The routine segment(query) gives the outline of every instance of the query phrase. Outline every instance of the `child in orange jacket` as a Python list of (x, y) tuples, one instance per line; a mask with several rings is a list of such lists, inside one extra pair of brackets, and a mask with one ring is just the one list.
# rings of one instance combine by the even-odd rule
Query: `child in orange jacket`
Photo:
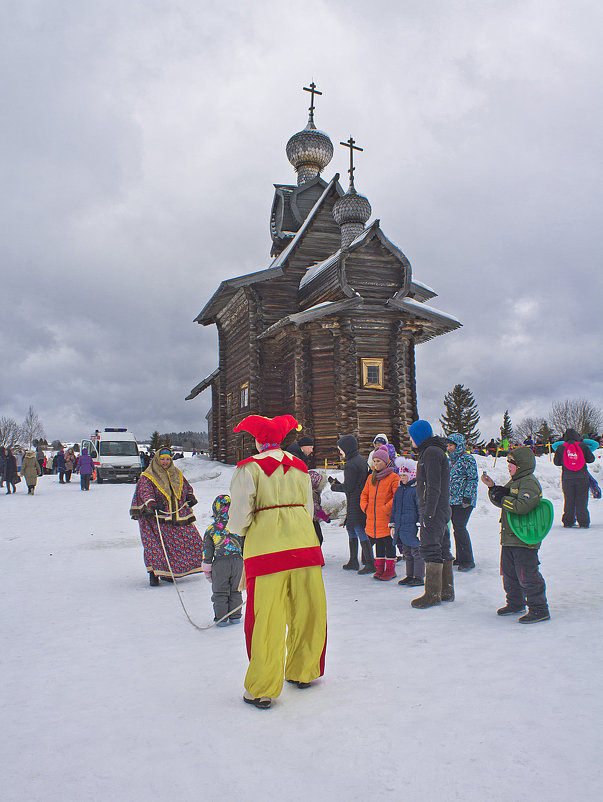
[(367, 514), (366, 531), (368, 536), (375, 539), (376, 567), (375, 579), (386, 581), (396, 577), (395, 566), (395, 548), (389, 525), (394, 496), (399, 485), (400, 480), (388, 451), (385, 447), (381, 447), (372, 454), (373, 468), (371, 475), (367, 479), (360, 500), (361, 509)]

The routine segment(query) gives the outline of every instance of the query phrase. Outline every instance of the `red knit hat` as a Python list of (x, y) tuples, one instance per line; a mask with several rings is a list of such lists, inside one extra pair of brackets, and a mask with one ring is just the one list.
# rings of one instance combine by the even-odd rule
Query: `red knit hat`
[(293, 429), (298, 431), (302, 428), (294, 417), (290, 415), (283, 415), (270, 418), (257, 415), (250, 415), (243, 419), (238, 425), (233, 428), (234, 433), (245, 431), (250, 434), (261, 444), (274, 443), (279, 445), (289, 432)]

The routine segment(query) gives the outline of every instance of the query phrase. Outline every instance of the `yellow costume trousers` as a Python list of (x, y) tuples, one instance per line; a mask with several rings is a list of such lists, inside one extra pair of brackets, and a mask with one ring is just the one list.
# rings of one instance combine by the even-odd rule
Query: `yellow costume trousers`
[[(312, 566), (260, 576), (248, 583), (248, 599), (245, 624), (247, 643), (250, 661), (244, 684), (247, 691), (254, 697), (278, 697), (281, 692), (284, 679), (306, 682), (311, 682), (323, 674), (326, 643), (326, 601), (321, 566)], [(253, 606), (249, 594), (251, 589), (253, 597)]]

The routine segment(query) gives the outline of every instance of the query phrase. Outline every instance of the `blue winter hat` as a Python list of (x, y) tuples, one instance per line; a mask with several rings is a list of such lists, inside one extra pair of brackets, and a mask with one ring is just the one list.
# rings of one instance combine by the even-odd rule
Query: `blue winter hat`
[(418, 448), (424, 441), (433, 435), (433, 431), (431, 426), (426, 420), (416, 420), (409, 428), (409, 434)]

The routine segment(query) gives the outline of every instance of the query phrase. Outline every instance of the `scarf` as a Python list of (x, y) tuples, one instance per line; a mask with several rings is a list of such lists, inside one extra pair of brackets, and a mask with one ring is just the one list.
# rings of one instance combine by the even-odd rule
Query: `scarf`
[(384, 478), (391, 473), (395, 471), (395, 468), (391, 460), (384, 469), (378, 472), (374, 468), (371, 475), (371, 483), (373, 486), (377, 485), (380, 480)]
[(177, 507), (173, 508), (173, 501), (177, 502), (180, 498), (182, 491), (184, 478), (182, 473), (171, 461), (167, 470), (162, 467), (160, 462), (158, 453), (156, 453), (149, 466), (142, 475), (149, 479), (165, 497), (168, 501), (170, 508), (170, 514), (177, 512)]

